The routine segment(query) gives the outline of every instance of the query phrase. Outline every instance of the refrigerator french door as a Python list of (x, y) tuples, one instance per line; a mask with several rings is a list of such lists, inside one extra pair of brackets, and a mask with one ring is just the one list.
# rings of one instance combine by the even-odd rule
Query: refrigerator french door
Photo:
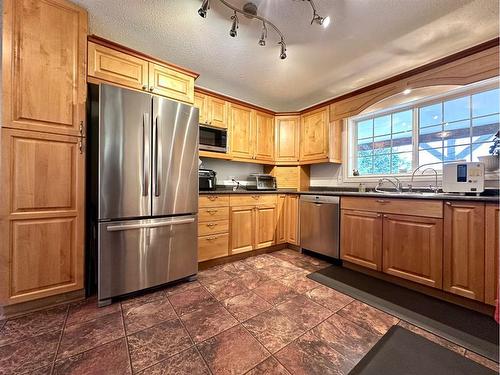
[(102, 84), (99, 89), (99, 105), (98, 238), (98, 295), (99, 305), (105, 305), (111, 302), (111, 298), (194, 275), (197, 271), (198, 123), (198, 108), (152, 95)]

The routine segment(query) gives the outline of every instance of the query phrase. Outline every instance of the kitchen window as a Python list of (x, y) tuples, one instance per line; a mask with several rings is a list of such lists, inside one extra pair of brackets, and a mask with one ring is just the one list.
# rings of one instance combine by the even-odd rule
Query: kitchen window
[(432, 98), (421, 99), (408, 104), (363, 115), (350, 119), (348, 130), (348, 177), (375, 177), (387, 175), (405, 176), (411, 174), (414, 169), (420, 165), (432, 163), (432, 167), (440, 172), (443, 163), (457, 160), (478, 161), (478, 156), (486, 155), (494, 135), (499, 129), (500, 118), (500, 93), (497, 81), (492, 84), (491, 80), (481, 84), (476, 84)]

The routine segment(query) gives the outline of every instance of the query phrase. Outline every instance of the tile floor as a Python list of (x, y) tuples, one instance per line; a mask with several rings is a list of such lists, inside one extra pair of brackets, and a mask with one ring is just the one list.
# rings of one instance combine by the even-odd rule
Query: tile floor
[(399, 324), (446, 347), (494, 369), (495, 364), (454, 344), (306, 278), (308, 273), (327, 266), (326, 262), (289, 250), (283, 250), (270, 254), (260, 255), (200, 272), (198, 281), (182, 284), (123, 301), (104, 308), (97, 308), (93, 299), (74, 304), (49, 309), (6, 321), (0, 321), (0, 374), (180, 374), (347, 374), (352, 368), (393, 324)]

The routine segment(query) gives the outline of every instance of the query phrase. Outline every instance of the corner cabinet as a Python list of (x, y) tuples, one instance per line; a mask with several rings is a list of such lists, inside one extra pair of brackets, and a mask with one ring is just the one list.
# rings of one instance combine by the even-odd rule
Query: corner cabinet
[(63, 0), (30, 1), (26, 0), (4, 0), (3, 5), (3, 57), (2, 68), (3, 90), (3, 127), (78, 136), (84, 131), (86, 91), (87, 14), (85, 10)]
[(301, 117), (300, 144), (300, 163), (325, 162), (329, 161), (329, 120), (329, 110), (327, 106), (304, 114)]
[(255, 141), (254, 158), (260, 161), (274, 162), (274, 116), (261, 112), (257, 111), (255, 115), (254, 136)]
[(0, 244), (1, 284), (1, 303), (7, 305), (31, 300), (81, 289), (83, 288), (84, 198), (84, 155), (81, 151), (81, 140), (77, 137), (3, 128), (2, 133), (2, 145), (0, 203), (0, 237), (3, 239)]
[(275, 120), (275, 160), (277, 164), (296, 164), (299, 160), (300, 155), (299, 151), (300, 123), (300, 116), (277, 116)]

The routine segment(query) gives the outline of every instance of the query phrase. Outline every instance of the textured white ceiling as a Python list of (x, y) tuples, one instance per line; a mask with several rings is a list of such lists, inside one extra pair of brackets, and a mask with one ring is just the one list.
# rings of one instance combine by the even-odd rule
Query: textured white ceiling
[[(261, 23), (241, 17), (237, 38), (230, 38), (229, 33), (231, 12), (216, 0), (211, 1), (212, 7), (205, 20), (196, 13), (202, 0), (75, 0), (87, 9), (90, 15), (90, 32), (143, 52), (199, 72), (197, 85), (265, 107), (278, 111), (298, 110), (389, 77), (496, 37), (499, 29), (499, 0), (315, 0), (319, 14), (333, 18), (330, 27), (326, 29), (316, 25), (310, 25), (311, 10), (307, 2), (299, 0), (254, 0), (260, 6), (258, 11), (276, 24), (286, 36), (288, 58), (280, 61), (277, 35), (270, 31), (267, 47), (258, 47)], [(227, 0), (236, 5), (244, 5), (245, 0)]]

